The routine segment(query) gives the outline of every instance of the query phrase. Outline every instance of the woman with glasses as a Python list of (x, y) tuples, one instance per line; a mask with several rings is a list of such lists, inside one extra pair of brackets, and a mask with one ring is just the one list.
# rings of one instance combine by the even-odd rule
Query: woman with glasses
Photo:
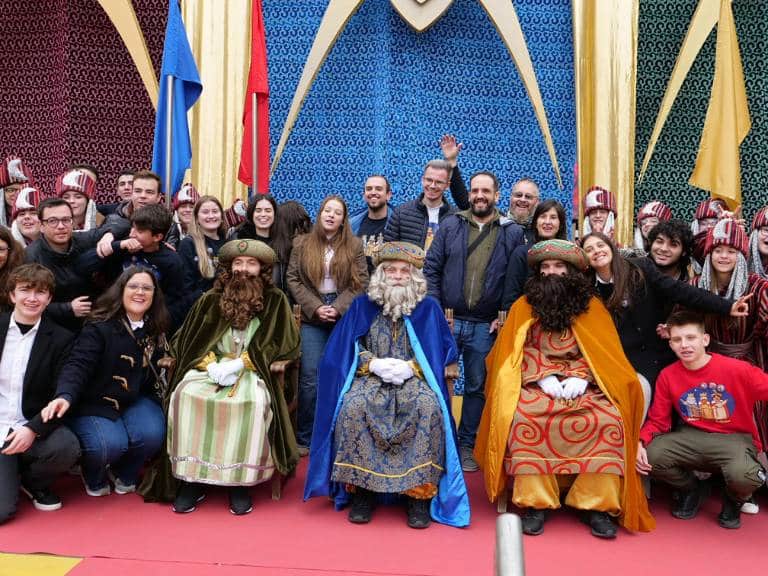
[(110, 289), (98, 300), (59, 375), (55, 397), (41, 413), (44, 421), (65, 416), (67, 425), (78, 437), (82, 451), (82, 476), (88, 496), (105, 496), (111, 493), (110, 480), (117, 494), (128, 494), (136, 490), (140, 469), (161, 447), (165, 437), (165, 417), (160, 404), (164, 388), (157, 362), (166, 349), (165, 332), (169, 324), (169, 316), (155, 277), (146, 268), (131, 266), (125, 270)]

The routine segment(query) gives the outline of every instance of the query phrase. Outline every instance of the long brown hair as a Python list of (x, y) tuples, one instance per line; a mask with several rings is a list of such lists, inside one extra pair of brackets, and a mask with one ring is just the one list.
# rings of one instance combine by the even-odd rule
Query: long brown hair
[(141, 266), (131, 266), (126, 268), (110, 288), (95, 302), (93, 310), (88, 318), (88, 322), (100, 322), (122, 317), (126, 315), (123, 303), (123, 296), (126, 286), (133, 276), (142, 273), (146, 274), (151, 278), (154, 289), (152, 303), (145, 317), (145, 328), (148, 336), (157, 337), (165, 333), (170, 325), (170, 319), (159, 284), (155, 276), (149, 268)]
[(5, 287), (11, 272), (23, 263), (24, 253), (24, 249), (13, 237), (11, 231), (7, 228), (0, 226), (0, 240), (6, 243), (8, 250), (7, 260), (0, 270), (0, 311), (11, 307), (8, 292)]
[[(581, 242), (582, 248), (589, 237), (595, 237), (606, 243), (610, 248), (612, 257), (610, 266), (613, 279), (613, 293), (604, 303), (607, 309), (613, 314), (630, 305), (645, 289), (645, 278), (641, 269), (633, 263), (622, 257), (613, 241), (607, 236), (600, 232), (592, 232), (583, 237)], [(597, 273), (592, 269), (592, 279)]]
[[(315, 287), (319, 287), (324, 276), (324, 259), (326, 247), (330, 246), (335, 251), (330, 264), (330, 273), (336, 284), (340, 289), (348, 286), (355, 290), (360, 290), (363, 284), (355, 264), (355, 260), (359, 245), (359, 241), (353, 234), (349, 223), (347, 205), (339, 195), (330, 195), (324, 199), (317, 214), (316, 221), (311, 231), (305, 236), (301, 264), (306, 275)], [(322, 227), (321, 215), (327, 203), (332, 200), (339, 202), (343, 208), (343, 218), (340, 228), (329, 241)]]

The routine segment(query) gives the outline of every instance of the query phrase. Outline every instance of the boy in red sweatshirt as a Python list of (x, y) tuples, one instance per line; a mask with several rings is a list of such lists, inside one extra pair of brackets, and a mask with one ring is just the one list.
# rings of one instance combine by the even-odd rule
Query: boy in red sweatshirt
[[(757, 451), (761, 449), (753, 414), (754, 402), (768, 399), (768, 375), (750, 363), (705, 351), (710, 341), (701, 315), (688, 311), (672, 313), (667, 323), (670, 333), (670, 346), (680, 360), (662, 370), (656, 384), (655, 395), (645, 423), (641, 429), (636, 464), (637, 472), (666, 482), (682, 492), (671, 513), (679, 519), (693, 519), (698, 511), (703, 497), (693, 470), (722, 473), (726, 486), (723, 495), (723, 506), (718, 518), (719, 526), (726, 528), (740, 528), (740, 507), (765, 480), (766, 475), (757, 459)], [(677, 411), (683, 423), (679, 429), (671, 431), (673, 409)]]

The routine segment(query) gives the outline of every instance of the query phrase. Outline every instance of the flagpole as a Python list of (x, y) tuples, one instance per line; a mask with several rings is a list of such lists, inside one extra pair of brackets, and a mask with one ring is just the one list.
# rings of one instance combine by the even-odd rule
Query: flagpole
[(167, 75), (167, 102), (166, 129), (166, 143), (165, 152), (166, 156), (164, 180), (165, 178), (166, 207), (170, 212), (172, 203), (172, 181), (172, 146), (173, 142), (172, 135), (172, 121), (174, 78), (172, 75)]
[(256, 92), (251, 93), (252, 112), (252, 116), (251, 120), (252, 124), (252, 147), (251, 151), (252, 157), (252, 190), (254, 195), (259, 193), (258, 184), (258, 157), (257, 142), (258, 138), (257, 131), (258, 127), (257, 108), (257, 96)]

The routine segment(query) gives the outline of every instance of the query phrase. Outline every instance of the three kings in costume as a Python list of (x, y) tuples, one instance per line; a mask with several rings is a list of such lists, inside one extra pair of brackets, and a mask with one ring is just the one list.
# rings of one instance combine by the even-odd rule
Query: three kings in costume
[(299, 355), (299, 334), (286, 296), (272, 284), (272, 268), (276, 255), (266, 244), (255, 240), (233, 240), (224, 245), (219, 254), (220, 269), (213, 288), (198, 299), (171, 343), (171, 353), (177, 362), (166, 403), (168, 418), (167, 454), (154, 463), (140, 489), (146, 500), (174, 500), (174, 512), (191, 512), (205, 494), (204, 485), (218, 485), (229, 487), (230, 510), (235, 514), (244, 514), (252, 510), (248, 487), (269, 480), (276, 471), (283, 475), (291, 474), (298, 462), (298, 450), (285, 399), (270, 372), (270, 366), (274, 361), (294, 359)]
[(391, 242), (381, 246), (374, 256), (376, 269), (371, 278), (367, 294), (357, 297), (331, 334), (318, 370), (317, 407), (304, 497), (331, 496), (339, 509), (351, 500), (349, 520), (357, 524), (370, 521), (375, 503), (400, 494), (406, 497), (408, 525), (414, 528), (426, 528), (432, 520), (454, 526), (467, 526), (470, 520), (469, 501), (460, 465), (444, 369), (457, 359), (455, 343), (440, 305), (427, 294), (427, 284), (421, 270), (425, 254), (419, 247), (403, 242)]
[(525, 285), (525, 295), (512, 306), (487, 361), (486, 401), (474, 455), (483, 471), (486, 490), (491, 501), (505, 497), (508, 479), (513, 479), (512, 502), (525, 511), (522, 520), (523, 532), (532, 536), (543, 533), (546, 510), (561, 508), (561, 491), (567, 491), (564, 504), (583, 511), (593, 535), (613, 539), (618, 531), (611, 518), (619, 518), (622, 526), (633, 531), (650, 531), (655, 525), (634, 463), (638, 436), (643, 416), (643, 394), (636, 374), (625, 357), (611, 317), (594, 293), (582, 272), (587, 268), (587, 257), (579, 247), (564, 240), (550, 240), (535, 244), (528, 253), (528, 262), (535, 272)]

